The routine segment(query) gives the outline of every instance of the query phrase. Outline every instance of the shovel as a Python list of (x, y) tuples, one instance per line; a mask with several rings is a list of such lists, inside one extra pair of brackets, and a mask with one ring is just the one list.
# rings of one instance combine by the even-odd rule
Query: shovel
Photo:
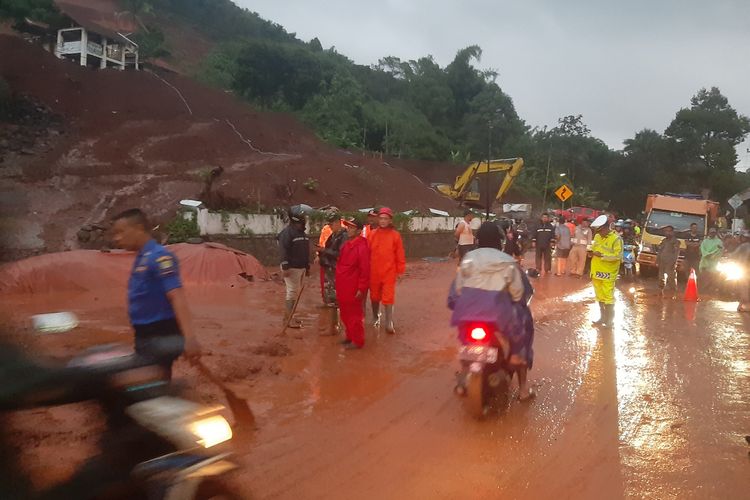
[(292, 308), (289, 318), (285, 323), (281, 333), (282, 337), (286, 332), (294, 318), (294, 314), (295, 314), (303, 292), (306, 286), (305, 279), (304, 281), (305, 275), (304, 273), (301, 278), (301, 287), (299, 293), (298, 293)]
[(194, 364), (203, 375), (220, 389), (224, 394), (231, 412), (234, 416), (235, 420), (235, 427), (238, 429), (255, 429), (255, 417), (246, 400), (241, 398), (213, 373), (200, 361), (195, 361)]

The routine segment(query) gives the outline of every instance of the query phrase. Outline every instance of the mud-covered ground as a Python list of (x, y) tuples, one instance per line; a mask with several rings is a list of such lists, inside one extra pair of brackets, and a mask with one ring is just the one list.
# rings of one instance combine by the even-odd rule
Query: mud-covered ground
[[(188, 290), (207, 363), (250, 400), (258, 420), (258, 431), (237, 444), (242, 467), (233, 481), (251, 498), (743, 498), (750, 487), (750, 465), (743, 437), (750, 429), (750, 358), (749, 317), (735, 312), (736, 304), (706, 298), (698, 304), (658, 299), (652, 282), (636, 283), (634, 295), (624, 286), (618, 296), (617, 327), (612, 333), (599, 332), (589, 325), (595, 306), (590, 286), (583, 280), (551, 277), (535, 281), (536, 356), (531, 378), (539, 396), (529, 403), (515, 401), (480, 423), (467, 416), (452, 391), (457, 347), (444, 300), (455, 268), (452, 263), (412, 262), (398, 289), (396, 314), (399, 334), (391, 336), (369, 329), (364, 351), (343, 351), (334, 337), (319, 336), (317, 277), (311, 278), (300, 311), (307, 328), (279, 337), (283, 287), (276, 282), (258, 282), (242, 290), (216, 288)], [(40, 486), (63, 478), (92, 451), (100, 421), (91, 405), (25, 411), (13, 419), (22, 458)], [(83, 321), (78, 329), (64, 335), (33, 337), (33, 348), (56, 355), (68, 355), (89, 344), (130, 340), (122, 292), (98, 296), (93, 294), (4, 297), (1, 308), (17, 327), (30, 313), (73, 309)], [(177, 378), (186, 381), (202, 401), (221, 401), (220, 394), (185, 363), (178, 364)]]

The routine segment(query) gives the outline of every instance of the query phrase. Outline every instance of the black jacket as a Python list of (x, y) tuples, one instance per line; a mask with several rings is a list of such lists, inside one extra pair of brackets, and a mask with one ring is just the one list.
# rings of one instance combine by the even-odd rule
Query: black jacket
[(555, 238), (555, 229), (552, 224), (548, 222), (549, 223), (540, 223), (535, 230), (533, 239), (536, 241), (536, 248), (546, 248), (550, 247), (551, 243)]
[(309, 269), (310, 265), (310, 254), (309, 239), (304, 230), (294, 225), (290, 225), (281, 231), (277, 238), (281, 255), (281, 266), (284, 271), (291, 268), (298, 269)]
[(331, 269), (336, 267), (336, 264), (340, 254), (341, 248), (346, 241), (348, 235), (346, 230), (342, 229), (337, 233), (331, 235), (326, 242), (325, 249), (320, 252), (320, 262), (322, 266)]

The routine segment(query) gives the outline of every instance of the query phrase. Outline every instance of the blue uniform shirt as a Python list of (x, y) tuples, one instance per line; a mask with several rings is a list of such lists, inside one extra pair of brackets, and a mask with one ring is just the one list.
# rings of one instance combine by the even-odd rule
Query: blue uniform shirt
[(152, 239), (141, 250), (136, 257), (128, 284), (128, 308), (131, 324), (136, 325), (142, 325), (175, 318), (175, 313), (167, 296), (168, 292), (182, 286), (179, 271), (178, 262), (172, 253)]

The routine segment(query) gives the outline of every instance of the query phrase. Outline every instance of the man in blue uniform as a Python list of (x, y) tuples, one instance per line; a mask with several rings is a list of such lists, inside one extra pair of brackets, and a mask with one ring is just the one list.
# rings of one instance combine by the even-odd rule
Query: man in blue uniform
[(180, 278), (178, 263), (174, 255), (158, 243), (151, 237), (146, 216), (140, 209), (132, 209), (121, 213), (113, 219), (113, 242), (120, 248), (137, 252), (128, 285), (128, 310), (131, 323), (135, 331), (135, 352), (141, 355), (155, 360), (165, 369), (167, 378), (171, 378), (172, 363), (181, 352), (190, 360), (198, 358), (200, 354), (200, 347), (193, 334), (191, 316)]

